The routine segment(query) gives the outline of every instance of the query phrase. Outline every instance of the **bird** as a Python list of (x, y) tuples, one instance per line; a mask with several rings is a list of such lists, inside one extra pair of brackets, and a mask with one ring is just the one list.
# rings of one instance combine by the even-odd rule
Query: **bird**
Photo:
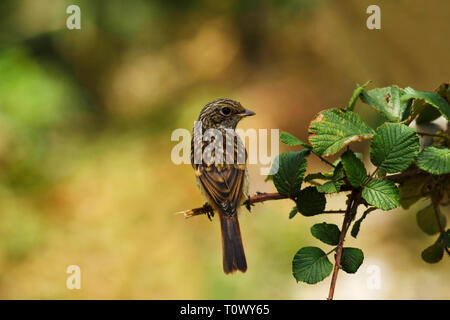
[[(226, 98), (210, 101), (202, 108), (193, 131), (191, 142), (191, 163), (195, 172), (197, 185), (208, 203), (204, 204), (212, 208), (212, 216), (218, 214), (221, 226), (223, 270), (225, 274), (233, 273), (238, 270), (244, 273), (247, 269), (247, 263), (243, 246), (238, 217), (238, 209), (249, 197), (248, 190), (247, 152), (241, 140), (235, 131), (237, 125), (243, 118), (255, 115), (253, 111), (247, 110), (239, 102)], [(216, 148), (209, 147), (212, 143)]]

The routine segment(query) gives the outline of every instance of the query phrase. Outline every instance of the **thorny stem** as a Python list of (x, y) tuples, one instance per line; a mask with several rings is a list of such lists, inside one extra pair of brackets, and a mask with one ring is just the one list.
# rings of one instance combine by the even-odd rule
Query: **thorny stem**
[[(439, 215), (439, 195), (433, 195), (432, 198), (433, 209), (435, 216), (436, 222), (438, 226), (439, 232), (442, 239), (443, 239), (445, 235), (445, 231), (441, 223), (441, 221)], [(450, 252), (448, 248), (445, 245), (444, 248), (447, 254), (450, 256)]]
[(333, 299), (336, 283), (342, 255), (344, 240), (349, 227), (356, 213), (356, 210), (360, 203), (360, 199), (361, 195), (360, 191), (354, 190), (348, 197), (347, 209), (346, 210), (337, 247), (336, 252), (335, 263), (331, 282), (329, 291), (328, 300), (332, 300)]

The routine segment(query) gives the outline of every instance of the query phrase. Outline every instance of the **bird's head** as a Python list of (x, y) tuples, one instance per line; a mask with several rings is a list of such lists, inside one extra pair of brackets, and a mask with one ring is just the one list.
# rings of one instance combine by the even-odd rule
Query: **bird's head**
[(203, 128), (228, 128), (235, 129), (239, 121), (245, 117), (255, 115), (255, 113), (251, 111), (244, 108), (239, 102), (229, 99), (219, 99), (211, 102), (205, 105), (201, 112), (198, 120), (203, 122), (202, 123)]

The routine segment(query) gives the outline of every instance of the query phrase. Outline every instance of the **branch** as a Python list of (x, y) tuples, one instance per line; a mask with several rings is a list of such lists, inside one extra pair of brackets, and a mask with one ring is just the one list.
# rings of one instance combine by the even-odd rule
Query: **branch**
[[(272, 200), (286, 199), (289, 197), (276, 193), (262, 193), (258, 192), (257, 194), (251, 197), (243, 203), (247, 208), (252, 205), (256, 203)], [(192, 209), (184, 211), (178, 212), (183, 214), (185, 218), (189, 218), (198, 215), (206, 214), (210, 215), (212, 213), (212, 209), (208, 203), (206, 203), (201, 207)]]
[[(439, 216), (439, 203), (440, 201), (439, 196), (433, 195), (432, 200), (433, 209), (437, 225), (438, 225), (438, 227), (440, 235), (441, 238), (444, 239), (445, 233), (444, 227), (442, 226), (440, 217)], [(449, 256), (450, 256), (450, 252), (448, 248), (444, 245), (444, 249)]]
[[(277, 193), (263, 193), (257, 192), (257, 194), (251, 197), (242, 204), (248, 208), (256, 203), (258, 203), (271, 200), (288, 199), (288, 197)], [(416, 167), (412, 167), (399, 174), (395, 174), (383, 177), (385, 179), (391, 181), (395, 183), (400, 183), (412, 176), (423, 174), (427, 175), (429, 174)], [(189, 218), (198, 215), (207, 214), (209, 218), (212, 214), (212, 208), (208, 205), (210, 204), (206, 204), (201, 207), (195, 208), (188, 210), (177, 212), (183, 214), (185, 218)], [(348, 184), (345, 184), (340, 187), (340, 192), (347, 192), (353, 190), (352, 186)], [(322, 213), (343, 213), (346, 211), (340, 210), (333, 211), (331, 210), (329, 211), (325, 211)]]
[(356, 210), (359, 204), (360, 196), (360, 192), (354, 190), (348, 197), (347, 209), (346, 210), (337, 247), (335, 259), (335, 263), (331, 282), (329, 291), (328, 300), (332, 300), (334, 295), (338, 272), (340, 268), (341, 256), (342, 258), (343, 245), (347, 231), (356, 213)]

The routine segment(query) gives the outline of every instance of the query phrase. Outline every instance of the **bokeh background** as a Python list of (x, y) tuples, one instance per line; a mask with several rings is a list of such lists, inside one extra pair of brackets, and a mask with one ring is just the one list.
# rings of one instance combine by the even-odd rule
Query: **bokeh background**
[[(242, 123), (242, 128), (279, 128), (306, 140), (308, 123), (317, 112), (325, 108), (346, 105), (356, 84), (372, 80), (372, 85), (379, 87), (395, 84), (431, 91), (449, 80), (450, 24), (450, 2), (445, 0), (351, 1), (262, 0), (216, 2), (204, 0), (176, 1), (150, 0), (125, 1), (1, 0), (0, 5), (0, 299), (323, 299), (327, 296), (330, 278), (314, 286), (296, 282), (291, 273), (291, 259), (300, 247), (310, 245), (326, 247), (310, 235), (309, 228), (316, 222), (331, 221), (341, 225), (341, 217), (321, 216), (287, 218), (292, 205), (288, 200), (267, 202), (254, 207), (251, 213), (241, 212), (241, 224), (249, 267), (247, 273), (226, 276), (222, 273), (219, 223), (200, 216), (186, 220), (175, 212), (199, 206), (205, 203), (195, 185), (193, 171), (189, 165), (175, 166), (171, 160), (171, 132), (177, 128), (191, 129), (203, 105), (218, 97), (234, 98), (258, 114)], [(406, 211), (374, 212), (365, 221), (357, 241), (349, 236), (346, 245), (360, 247), (365, 251), (365, 261), (356, 275), (339, 274), (335, 299), (450, 299), (449, 259), (445, 257), (438, 265), (428, 265), (420, 259), (420, 252), (435, 240), (421, 233), (414, 220), (419, 204)], [(81, 266), (82, 290), (67, 290), (66, 285), (66, 267), (73, 264)], [(251, 191), (275, 191), (272, 183), (265, 183), (258, 166), (250, 166)], [(381, 30), (368, 30), (366, 9), (371, 3), (381, 6)], [(66, 9), (72, 3), (81, 7), (81, 30), (68, 30)], [(381, 289), (373, 290), (367, 287), (368, 271), (373, 264), (381, 271)], [(379, 121), (377, 114), (358, 102), (357, 110), (373, 126)], [(329, 205), (336, 209), (343, 205), (343, 196), (330, 196)], [(324, 169), (321, 163), (311, 157), (310, 170)], [(367, 145), (359, 144), (359, 151), (367, 151)]]

